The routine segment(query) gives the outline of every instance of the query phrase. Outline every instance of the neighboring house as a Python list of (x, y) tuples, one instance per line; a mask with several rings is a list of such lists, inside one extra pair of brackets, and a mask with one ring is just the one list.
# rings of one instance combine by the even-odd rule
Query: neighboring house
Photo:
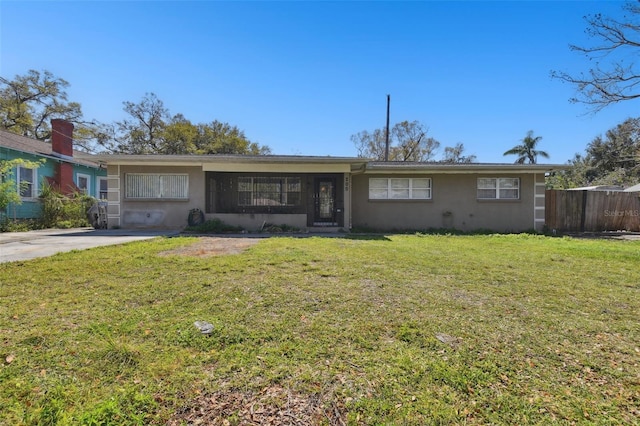
[(503, 232), (542, 230), (545, 216), (545, 173), (564, 166), (504, 164), (460, 164), (373, 162), (358, 158), (286, 156), (192, 155), (116, 155), (100, 154), (93, 157), (108, 166), (108, 227), (186, 227), (191, 209), (201, 209), (207, 219), (217, 218), (228, 224), (241, 226), (248, 230), (258, 230), (266, 224), (288, 225), (312, 231), (341, 229), (402, 230), (425, 230), (431, 228), (453, 228), (466, 231), (486, 229)]
[(624, 192), (640, 192), (640, 184), (635, 184), (637, 185), (634, 185), (624, 189)]
[(41, 204), (39, 198), (40, 191), (45, 184), (51, 185), (62, 193), (69, 194), (76, 192), (83, 192), (97, 198), (106, 198), (107, 190), (106, 170), (84, 153), (82, 158), (78, 157), (79, 151), (74, 151), (72, 138), (73, 124), (62, 120), (55, 119), (51, 121), (52, 127), (52, 139), (51, 143), (41, 141), (0, 130), (0, 161), (4, 160), (23, 159), (33, 161), (44, 160), (43, 164), (37, 169), (17, 167), (13, 177), (17, 185), (21, 185), (22, 204), (16, 205), (10, 205), (5, 213), (10, 218), (18, 219), (39, 218), (41, 211)]
[(621, 186), (617, 185), (596, 185), (594, 186), (590, 186), (571, 188), (565, 189), (568, 191), (602, 191), (613, 192), (622, 191), (625, 189)]

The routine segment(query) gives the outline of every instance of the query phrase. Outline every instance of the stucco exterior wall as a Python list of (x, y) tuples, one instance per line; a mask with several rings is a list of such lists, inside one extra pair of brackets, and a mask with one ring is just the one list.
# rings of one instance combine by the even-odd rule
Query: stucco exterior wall
[(254, 232), (261, 230), (263, 224), (269, 224), (278, 226), (282, 225), (286, 225), (300, 229), (306, 229), (307, 225), (307, 214), (263, 214), (215, 213), (206, 215), (206, 219), (211, 219), (216, 218), (229, 225), (242, 227), (245, 230)]
[[(542, 224), (535, 220), (542, 213), (536, 211), (536, 190), (540, 195), (540, 185), (536, 185), (536, 181), (544, 183), (544, 176), (532, 174), (432, 174), (403, 175), (402, 177), (424, 178), (428, 177), (432, 179), (432, 198), (428, 200), (369, 200), (369, 179), (399, 177), (393, 174), (367, 174), (353, 175), (352, 208), (352, 222), (354, 228), (382, 230), (400, 230), (455, 229), (464, 231), (489, 230), (500, 232), (516, 232), (541, 228)], [(520, 198), (516, 200), (477, 200), (477, 179), (481, 177), (520, 177)]]
[[(173, 167), (161, 166), (146, 166), (148, 167), (110, 165), (107, 172), (108, 182), (108, 228), (118, 227), (125, 228), (182, 228), (188, 225), (189, 213), (191, 209), (198, 208), (204, 212), (205, 200), (204, 174), (200, 167), (177, 166)], [(184, 200), (162, 199), (127, 199), (125, 191), (126, 173), (188, 174), (188, 198)]]
[[(279, 225), (285, 224), (300, 228), (322, 226), (315, 223), (313, 188), (316, 177), (334, 177), (337, 193), (335, 206), (338, 220), (331, 222), (331, 226), (346, 229), (366, 229), (388, 231), (440, 229), (455, 229), (463, 231), (486, 230), (501, 232), (541, 231), (544, 226), (545, 189), (543, 168), (519, 168), (497, 165), (495, 171), (485, 165), (462, 167), (443, 167), (429, 172), (427, 168), (410, 169), (402, 167), (377, 170), (359, 167), (352, 173), (295, 172), (306, 179), (303, 192), (304, 204), (295, 209), (278, 211), (245, 208), (241, 209), (221, 208), (217, 200), (224, 195), (206, 182), (223, 178), (226, 174), (247, 173), (257, 176), (277, 175), (268, 167), (271, 163), (239, 163), (223, 167), (216, 163), (193, 163), (179, 157), (183, 163), (146, 165), (145, 158), (122, 161), (136, 161), (108, 167), (108, 227), (141, 228), (149, 227), (180, 228), (187, 226), (190, 210), (196, 208), (206, 212), (206, 219), (218, 218), (231, 225), (238, 225), (248, 230), (258, 229), (264, 222)], [(182, 174), (188, 176), (188, 197), (184, 199), (141, 198), (129, 199), (125, 193), (127, 173), (164, 174)], [(426, 200), (369, 200), (369, 179), (374, 178), (431, 178), (431, 198)], [(519, 198), (499, 200), (477, 198), (478, 178), (519, 178)], [(254, 171), (228, 172), (236, 167), (242, 170), (256, 169)], [(223, 173), (214, 169), (225, 168)], [(226, 189), (234, 187), (225, 184)]]
[[(302, 229), (318, 226), (314, 223), (313, 198), (314, 179), (328, 176), (335, 179), (336, 189), (336, 223), (326, 228), (348, 228), (350, 215), (350, 173), (319, 174), (299, 174), (304, 181), (303, 199), (299, 211), (285, 212), (218, 211), (213, 207), (217, 203), (211, 203), (207, 206), (207, 191), (216, 198), (224, 196), (208, 188), (206, 181), (216, 177), (210, 173), (203, 171), (201, 165), (185, 166), (159, 165), (155, 166), (135, 165), (109, 165), (107, 175), (108, 188), (107, 205), (108, 228), (182, 228), (188, 225), (189, 210), (197, 208), (203, 211), (207, 220), (217, 218), (230, 225), (239, 226), (247, 230), (254, 231), (260, 229), (264, 223), (279, 225), (286, 225)], [(127, 198), (126, 190), (127, 174), (131, 173), (156, 174), (188, 174), (188, 198), (184, 200), (154, 198), (138, 199)], [(266, 176), (270, 174), (260, 173)]]

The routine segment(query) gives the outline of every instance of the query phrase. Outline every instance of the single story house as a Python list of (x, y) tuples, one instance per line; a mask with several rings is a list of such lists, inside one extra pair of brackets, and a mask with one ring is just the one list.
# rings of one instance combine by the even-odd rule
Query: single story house
[(106, 198), (107, 192), (107, 171), (85, 153), (81, 159), (79, 156), (80, 152), (73, 149), (73, 124), (63, 120), (53, 119), (51, 123), (52, 127), (52, 139), (51, 143), (33, 139), (2, 130), (0, 130), (0, 161), (7, 160), (22, 159), (30, 161), (44, 160), (43, 164), (35, 170), (19, 166), (13, 170), (13, 177), (20, 189), (22, 204), (9, 206), (6, 212), (0, 212), (13, 219), (26, 219), (39, 218), (41, 211), (41, 204), (38, 197), (43, 186), (46, 182), (64, 193), (84, 192), (97, 198)]
[(502, 232), (542, 230), (545, 218), (545, 173), (562, 166), (505, 164), (467, 164), (376, 162), (361, 158), (341, 157), (208, 155), (147, 155), (99, 154), (92, 158), (107, 166), (108, 175), (108, 227), (186, 227), (192, 209), (200, 209), (207, 220), (217, 218), (230, 225), (240, 226), (247, 230), (258, 230), (266, 224), (287, 225), (311, 231), (364, 229), (373, 230), (424, 230), (432, 228), (448, 228), (466, 231), (491, 230)]

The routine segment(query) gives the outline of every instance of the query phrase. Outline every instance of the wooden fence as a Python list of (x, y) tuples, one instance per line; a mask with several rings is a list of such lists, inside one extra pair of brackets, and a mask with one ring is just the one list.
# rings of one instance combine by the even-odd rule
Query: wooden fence
[(547, 190), (545, 196), (545, 222), (547, 229), (569, 232), (629, 231), (634, 232), (640, 232), (640, 194), (631, 192), (599, 191), (579, 191)]

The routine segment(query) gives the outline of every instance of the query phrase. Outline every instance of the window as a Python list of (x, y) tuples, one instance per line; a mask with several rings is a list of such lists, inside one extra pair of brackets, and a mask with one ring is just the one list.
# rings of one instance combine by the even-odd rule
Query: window
[(519, 178), (478, 178), (477, 185), (477, 199), (519, 199)]
[(125, 198), (151, 199), (188, 199), (188, 174), (126, 174), (126, 179)]
[(431, 199), (431, 178), (369, 178), (369, 199), (393, 199), (397, 200), (414, 199)]
[(107, 178), (103, 177), (98, 177), (99, 189), (98, 198), (101, 200), (106, 200), (108, 195), (108, 182)]
[(20, 195), (23, 198), (37, 198), (37, 170), (18, 166), (17, 171), (18, 180), (17, 182)]
[(238, 206), (298, 206), (301, 202), (301, 179), (298, 177), (240, 177), (238, 180)]
[(91, 178), (89, 175), (81, 174), (77, 174), (76, 180), (77, 180), (76, 186), (77, 186), (80, 191), (84, 194), (90, 194), (90, 182)]

